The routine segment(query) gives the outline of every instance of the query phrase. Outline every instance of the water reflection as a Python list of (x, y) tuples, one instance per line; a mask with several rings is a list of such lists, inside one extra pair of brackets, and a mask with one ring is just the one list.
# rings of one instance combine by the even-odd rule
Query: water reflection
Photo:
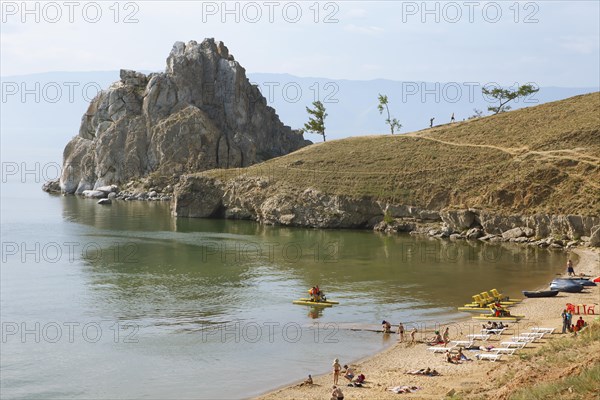
[[(565, 254), (509, 244), (490, 244), (462, 241), (444, 241), (407, 235), (381, 235), (366, 231), (319, 230), (265, 226), (253, 222), (171, 218), (167, 203), (117, 202), (109, 207), (100, 207), (93, 202), (67, 196), (63, 201), (63, 216), (66, 220), (90, 226), (88, 234), (110, 238), (102, 254), (84, 257), (90, 268), (90, 285), (98, 296), (97, 307), (108, 313), (116, 312), (130, 319), (147, 319), (157, 326), (202, 324), (260, 315), (259, 307), (278, 305), (280, 314), (289, 308), (292, 300), (305, 295), (307, 288), (319, 283), (331, 299), (340, 300), (344, 315), (332, 311), (331, 316), (338, 320), (366, 320), (378, 315), (416, 316), (420, 314), (438, 318), (454, 315), (455, 307), (470, 301), (471, 295), (494, 288), (518, 298), (521, 290), (536, 288), (545, 278), (549, 281), (565, 260)], [(308, 319), (322, 318), (324, 310), (308, 310)]]

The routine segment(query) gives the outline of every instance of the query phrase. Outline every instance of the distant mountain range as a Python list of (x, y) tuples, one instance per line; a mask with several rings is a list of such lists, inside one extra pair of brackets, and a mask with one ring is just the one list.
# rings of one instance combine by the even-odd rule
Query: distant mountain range
[[(434, 125), (449, 123), (453, 113), (458, 122), (474, 114), (473, 108), (481, 110), (487, 115), (487, 107), (491, 104), (481, 95), (481, 83), (409, 82), (385, 80), (358, 81), (321, 78), (301, 77), (285, 74), (249, 73), (248, 78), (253, 83), (258, 84), (269, 105), (275, 108), (282, 121), (293, 128), (301, 128), (308, 118), (304, 108), (319, 98), (327, 108), (326, 131), (328, 139), (374, 134), (383, 134), (389, 131), (377, 108), (379, 93), (388, 95), (391, 114), (403, 124), (400, 134), (429, 127), (430, 118), (435, 117)], [(40, 153), (52, 159), (60, 160), (64, 145), (78, 132), (81, 118), (94, 94), (119, 79), (119, 71), (97, 71), (93, 72), (55, 72), (18, 76), (1, 77), (1, 107), (0, 111), (2, 155), (20, 153), (25, 150), (30, 154)], [(539, 92), (525, 102), (512, 104), (515, 109), (567, 98), (576, 95), (598, 91), (595, 87), (578, 88), (542, 87)], [(319, 141), (320, 137), (306, 133), (307, 140)]]

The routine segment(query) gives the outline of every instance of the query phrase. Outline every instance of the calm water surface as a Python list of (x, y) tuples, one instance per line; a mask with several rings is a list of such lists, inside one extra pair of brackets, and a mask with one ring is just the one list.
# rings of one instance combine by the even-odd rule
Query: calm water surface
[[(47, 195), (36, 185), (2, 184), (2, 224), (1, 313), (2, 324), (1, 397), (16, 399), (242, 398), (255, 395), (308, 375), (326, 372), (333, 357), (345, 363), (383, 349), (391, 341), (371, 332), (349, 330), (353, 327), (377, 327), (382, 318), (422, 326), (464, 317), (454, 309), (469, 300), (472, 294), (495, 287), (516, 298), (523, 289), (534, 289), (549, 281), (565, 262), (565, 254), (516, 247), (420, 239), (406, 235), (388, 236), (366, 231), (311, 230), (261, 226), (251, 222), (173, 219), (166, 204), (132, 202), (101, 206), (91, 200)], [(294, 299), (305, 296), (308, 288), (317, 283), (341, 305), (321, 310), (290, 304)]]

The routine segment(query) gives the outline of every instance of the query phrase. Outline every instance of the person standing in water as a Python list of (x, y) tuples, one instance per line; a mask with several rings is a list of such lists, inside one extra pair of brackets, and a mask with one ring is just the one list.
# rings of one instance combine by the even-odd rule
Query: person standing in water
[(403, 342), (404, 340), (404, 327), (402, 323), (400, 322), (398, 325), (397, 334), (398, 332), (400, 342)]

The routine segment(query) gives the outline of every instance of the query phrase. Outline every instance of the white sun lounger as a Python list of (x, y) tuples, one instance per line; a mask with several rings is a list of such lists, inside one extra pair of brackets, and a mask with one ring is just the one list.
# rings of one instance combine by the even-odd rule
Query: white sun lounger
[(478, 360), (488, 360), (492, 362), (494, 362), (501, 359), (502, 355), (503, 354), (495, 354), (483, 353), (479, 353), (475, 355)]
[(491, 352), (495, 352), (498, 354), (514, 355), (513, 354), (518, 350), (514, 348), (510, 348), (506, 347), (507, 348), (495, 348), (491, 349)]
[(521, 349), (525, 347), (529, 343), (527, 342), (511, 341), (507, 341), (505, 342), (501, 342), (501, 345), (509, 348), (512, 347), (516, 347)]
[(486, 334), (470, 334), (466, 336), (470, 339), (475, 340), (487, 341), (491, 336), (492, 335)]
[(498, 329), (489, 329), (485, 328), (487, 329), (481, 329), (481, 333), (484, 334), (488, 334), (492, 333), (498, 335), (502, 334), (506, 328)]
[(540, 332), (526, 332), (524, 333), (523, 333), (519, 336), (530, 337), (534, 337), (539, 339), (543, 338), (546, 333)]
[(473, 346), (473, 340), (468, 340), (470, 341), (452, 341), (448, 343), (453, 347), (469, 347)]
[(536, 337), (526, 336), (515, 336), (511, 338), (512, 341), (521, 342), (526, 342), (531, 343), (537, 340), (537, 338)]
[(435, 353), (444, 353), (447, 351), (452, 351), (454, 350), (454, 346), (450, 347), (444, 347), (430, 346), (432, 347), (428, 347), (428, 350), (432, 351)]
[(555, 330), (555, 328), (533, 327), (535, 328), (531, 328), (531, 331), (534, 332), (539, 333), (543, 333), (552, 334)]

